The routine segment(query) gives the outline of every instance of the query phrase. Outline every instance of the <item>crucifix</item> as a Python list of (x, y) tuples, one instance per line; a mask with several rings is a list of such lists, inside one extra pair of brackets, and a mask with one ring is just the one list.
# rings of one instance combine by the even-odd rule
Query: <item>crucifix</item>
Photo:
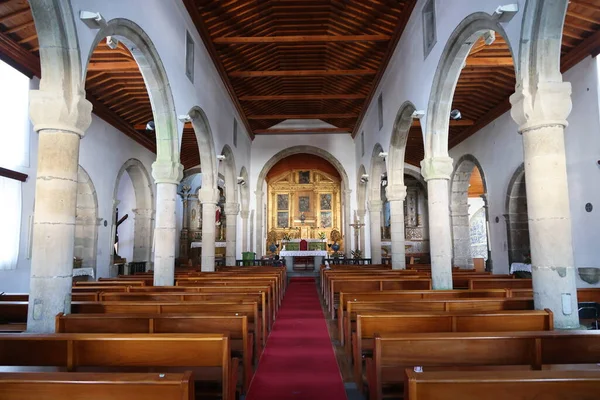
[(360, 231), (365, 225), (366, 224), (360, 222), (360, 219), (356, 211), (355, 212), (354, 223), (350, 224), (351, 227), (354, 228), (354, 236), (355, 244), (358, 250), (362, 251), (364, 250), (360, 248), (360, 239), (359, 241), (360, 235)]
[(116, 211), (115, 218), (117, 221), (115, 227), (114, 248), (114, 254), (115, 258), (121, 258), (118, 254), (118, 244), (119, 240), (118, 235), (118, 227), (128, 218), (128, 214), (126, 214), (120, 219), (119, 220), (118, 208), (116, 208)]

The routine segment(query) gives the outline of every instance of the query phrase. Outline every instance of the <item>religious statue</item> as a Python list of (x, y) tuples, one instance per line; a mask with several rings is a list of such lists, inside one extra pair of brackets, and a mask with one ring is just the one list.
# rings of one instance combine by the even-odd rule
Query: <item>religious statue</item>
[(221, 224), (221, 215), (222, 211), (221, 206), (216, 205), (218, 206), (216, 207), (215, 224), (218, 226), (222, 225)]

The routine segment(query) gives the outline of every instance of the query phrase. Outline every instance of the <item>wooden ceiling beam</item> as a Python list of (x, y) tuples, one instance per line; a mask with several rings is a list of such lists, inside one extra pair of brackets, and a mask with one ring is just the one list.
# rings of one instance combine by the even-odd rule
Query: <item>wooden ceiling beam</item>
[(561, 58), (561, 72), (564, 73), (569, 69), (574, 66), (586, 57), (590, 55), (598, 54), (598, 51), (600, 51), (600, 30), (597, 30), (596, 32), (587, 38), (583, 41), (576, 47), (563, 56)]
[(229, 76), (233, 78), (243, 78), (266, 77), (309, 77), (332, 76), (342, 76), (365, 75), (375, 75), (378, 71), (371, 69), (358, 69), (354, 70), (286, 70), (264, 71), (233, 71), (229, 73)]
[(466, 67), (491, 67), (496, 66), (511, 67), (515, 66), (512, 57), (489, 57), (491, 58), (483, 57), (468, 57), (466, 60)]
[(28, 28), (35, 25), (35, 22), (32, 20), (25, 23), (21, 24), (18, 25), (5, 31), (4, 33), (8, 34), (12, 34), (24, 29)]
[(38, 76), (40, 78), (41, 74), (40, 59), (28, 51), (13, 40), (6, 34), (4, 32), (0, 32), (0, 59), (29, 77)]
[(254, 134), (306, 134), (313, 133), (317, 134), (322, 133), (349, 133), (353, 130), (349, 128), (313, 128), (311, 129), (260, 129), (254, 130)]
[[(450, 120), (450, 126), (453, 127), (464, 126), (471, 126), (475, 125), (475, 121), (471, 120), (463, 119), (459, 120)], [(415, 127), (421, 127), (421, 125), (420, 120), (416, 119), (414, 119), (412, 125), (410, 126)]]
[(213, 41), (216, 44), (242, 44), (281, 43), (308, 43), (331, 42), (379, 42), (392, 40), (390, 35), (341, 35), (337, 36), (331, 35), (313, 35), (311, 36), (295, 35), (293, 36), (263, 36), (241, 37), (222, 37), (214, 38)]
[(266, 115), (249, 115), (248, 118), (250, 120), (275, 120), (298, 119), (348, 119), (357, 118), (359, 114), (353, 113), (348, 113), (344, 114), (288, 114)]
[(29, 6), (21, 10), (18, 10), (9, 14), (0, 17), (0, 23), (3, 24), (7, 21), (12, 19), (14, 18), (21, 17), (26, 15), (31, 14), (31, 11)]
[(367, 96), (363, 94), (312, 94), (306, 95), (297, 94), (293, 95), (281, 95), (249, 96), (242, 96), (238, 99), (241, 101), (251, 101), (294, 100), (336, 100), (345, 99), (350, 100), (365, 99)]
[(135, 61), (125, 61), (107, 62), (103, 62), (93, 61), (88, 64), (87, 70), (90, 71), (138, 71), (139, 67)]

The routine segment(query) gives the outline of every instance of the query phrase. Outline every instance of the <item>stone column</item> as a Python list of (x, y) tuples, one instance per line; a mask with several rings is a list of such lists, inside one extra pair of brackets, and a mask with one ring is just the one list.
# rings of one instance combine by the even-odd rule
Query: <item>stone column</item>
[(571, 84), (564, 82), (537, 82), (536, 87), (521, 88), (511, 96), (512, 116), (519, 126), (519, 132), (523, 135), (524, 158), (531, 253), (534, 300), (536, 309), (550, 308), (554, 314), (554, 327), (561, 329), (573, 329), (579, 326), (576, 280), (576, 270), (574, 265), (569, 197), (564, 139), (564, 130), (567, 125), (566, 119), (571, 110)]
[(406, 186), (402, 185), (390, 185), (386, 187), (386, 195), (390, 205), (391, 237), (392, 269), (406, 269), (405, 233), (404, 202), (406, 195)]
[[(366, 257), (365, 250), (366, 250), (365, 243), (365, 228), (364, 226), (360, 228), (359, 232), (359, 243), (357, 244), (362, 253), (362, 257), (364, 258)], [(358, 221), (363, 224), (365, 223), (366, 211), (367, 210), (362, 209), (358, 209), (357, 212)]]
[(352, 190), (347, 189), (343, 191), (343, 199), (342, 204), (343, 210), (344, 232), (344, 252), (347, 258), (351, 258), (352, 244), (352, 230), (351, 226), (350, 226), (352, 222), (351, 217), (351, 209), (350, 207)]
[(449, 190), (448, 186), (451, 174), (453, 170), (451, 157), (435, 157), (426, 159), (421, 162), (422, 174), (428, 185), (428, 204), (430, 239), (430, 249), (432, 276), (432, 288), (436, 290), (445, 290), (453, 288), (452, 275), (452, 246), (449, 207)]
[(451, 204), (451, 222), (453, 245), (453, 264), (463, 269), (473, 269), (474, 267), (471, 251), (470, 226), (469, 219), (469, 204), (461, 201)]
[(216, 229), (216, 208), (219, 198), (219, 191), (211, 188), (202, 188), (199, 192), (199, 199), (202, 205), (202, 244), (201, 267), (201, 271), (206, 272), (215, 272), (215, 251)]
[[(201, 212), (199, 202), (198, 195), (190, 194), (188, 198), (188, 225), (189, 229), (195, 231), (199, 231), (201, 227)], [(195, 217), (193, 220), (193, 215)], [(195, 213), (192, 211), (195, 210)]]
[(133, 261), (136, 262), (146, 261), (146, 271), (151, 263), (152, 239), (153, 209), (133, 209), (134, 217), (134, 234)]
[(370, 219), (371, 252), (371, 256), (372, 264), (382, 264), (381, 236), (381, 222), (382, 200), (374, 200), (368, 202), (369, 215)]
[(46, 92), (41, 90), (30, 92), (30, 116), (39, 135), (37, 176), (35, 189), (33, 239), (27, 331), (33, 333), (53, 333), (55, 329), (55, 317), (59, 312), (70, 313), (75, 231), (79, 149), (80, 141), (91, 122), (92, 105), (85, 98), (85, 94), (81, 93), (68, 99), (63, 93)]
[(248, 250), (248, 225), (249, 211), (247, 210), (242, 210), (241, 212), (242, 226), (242, 252), (247, 252)]
[(236, 258), (237, 224), (237, 217), (239, 213), (240, 209), (239, 203), (225, 203), (224, 210), (226, 218), (226, 266), (235, 266)]
[(177, 187), (183, 176), (182, 172), (183, 166), (178, 162), (174, 162), (166, 160), (158, 160), (152, 164), (152, 175), (156, 184), (156, 220), (154, 234), (154, 286), (174, 286), (175, 255), (177, 246), (176, 217)]
[(487, 194), (480, 195), (484, 203), (485, 223), (486, 234), (487, 256), (487, 260), (485, 264), (485, 270), (491, 272), (493, 271), (492, 253), (491, 244), (491, 237), (489, 217), (489, 207), (488, 198)]
[(263, 234), (264, 212), (264, 201), (263, 197), (264, 195), (262, 191), (255, 191), (257, 208), (256, 209), (255, 231), (256, 233), (256, 258), (259, 259), (263, 257), (265, 244), (263, 242), (264, 235)]

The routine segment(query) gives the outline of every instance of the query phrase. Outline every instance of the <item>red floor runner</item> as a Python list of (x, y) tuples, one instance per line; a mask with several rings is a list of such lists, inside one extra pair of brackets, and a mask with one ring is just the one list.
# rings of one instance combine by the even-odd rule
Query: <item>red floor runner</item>
[(252, 382), (246, 400), (268, 400), (307, 399), (346, 400), (346, 394), (332, 346), (318, 296), (316, 285), (314, 279), (292, 279), (287, 289), (286, 294)]

